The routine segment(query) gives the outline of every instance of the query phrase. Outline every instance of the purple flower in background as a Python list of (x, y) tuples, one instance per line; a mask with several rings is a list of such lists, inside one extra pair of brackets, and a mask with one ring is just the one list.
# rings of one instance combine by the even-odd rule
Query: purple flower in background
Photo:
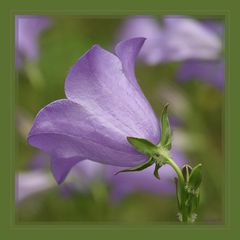
[(49, 18), (44, 16), (19, 15), (15, 17), (15, 38), (16, 54), (15, 59), (16, 57), (16, 65), (18, 68), (21, 67), (23, 58), (25, 58), (30, 61), (34, 61), (38, 58), (39, 52), (38, 43), (38, 39), (41, 32), (48, 28), (50, 26), (50, 22)]
[(198, 21), (188, 17), (182, 16), (168, 16), (164, 17), (162, 27), (155, 18), (148, 16), (139, 16), (137, 17), (130, 17), (124, 22), (119, 34), (119, 39), (123, 39), (125, 40), (134, 37), (143, 37), (147, 38), (146, 43), (140, 52), (140, 56), (144, 62), (152, 65), (172, 61), (181, 61), (189, 59), (195, 59), (210, 60), (218, 58), (218, 56), (222, 48), (221, 38), (207, 26)]
[(20, 202), (26, 198), (37, 193), (48, 189), (54, 186), (54, 182), (51, 176), (44, 171), (42, 170), (33, 170), (35, 171), (22, 172), (18, 173), (16, 177), (16, 188), (15, 186), (16, 191), (15, 198), (16, 198), (16, 202)]
[[(200, 80), (213, 85), (221, 89), (225, 88), (224, 87), (225, 77), (225, 66), (224, 59), (219, 57), (219, 58), (214, 60), (208, 61), (190, 59), (182, 63), (182, 65), (177, 72), (177, 80), (178, 80), (182, 82), (188, 81), (194, 79)], [(217, 35), (223, 40), (224, 36), (224, 28), (223, 24), (221, 24), (214, 22), (206, 21), (204, 22), (203, 22), (206, 27), (212, 31)]]
[(147, 139), (156, 145), (160, 140), (160, 128), (159, 123), (150, 105), (144, 96), (137, 82), (134, 72), (134, 67), (135, 59), (145, 40), (144, 38), (136, 38), (121, 42), (115, 48), (115, 55), (103, 49), (97, 45), (94, 46), (77, 61), (71, 69), (65, 81), (65, 93), (68, 99), (62, 99), (51, 103), (45, 107), (38, 113), (28, 137), (28, 140), (30, 144), (52, 155), (52, 162), (51, 160), (52, 171), (58, 183), (62, 182), (72, 167), (80, 161), (87, 159), (97, 162), (118, 166), (127, 167), (135, 166), (146, 161), (146, 157), (135, 150), (127, 141), (127, 137), (130, 136)]
[[(105, 165), (96, 162), (85, 160), (80, 162), (74, 167), (63, 185), (58, 189), (60, 192), (62, 197), (71, 197), (72, 192), (83, 192), (90, 191), (92, 183), (96, 181), (104, 183), (108, 185), (110, 190), (109, 194), (112, 201), (116, 202), (120, 201), (125, 197), (133, 193), (146, 192), (156, 194), (165, 194), (170, 195), (175, 193), (175, 185), (173, 179), (175, 173), (170, 166), (163, 166), (159, 171), (161, 178), (161, 185), (158, 180), (151, 175), (154, 170), (153, 165), (143, 171), (116, 175), (113, 174), (122, 169), (120, 167)], [(18, 203), (41, 192), (54, 188), (54, 183), (46, 168), (48, 157), (45, 153), (40, 152), (34, 156), (30, 162), (30, 169), (27, 171), (18, 173), (16, 177), (16, 202)], [(174, 148), (171, 152), (172, 156), (178, 165), (182, 165), (187, 163), (185, 156)]]
[(224, 61), (225, 60), (221, 59), (220, 60), (210, 61), (190, 60), (184, 62), (180, 68), (177, 73), (178, 80), (183, 82), (188, 80), (195, 79), (203, 81), (207, 83), (209, 83), (222, 89), (224, 88), (224, 75), (225, 77), (224, 68)]

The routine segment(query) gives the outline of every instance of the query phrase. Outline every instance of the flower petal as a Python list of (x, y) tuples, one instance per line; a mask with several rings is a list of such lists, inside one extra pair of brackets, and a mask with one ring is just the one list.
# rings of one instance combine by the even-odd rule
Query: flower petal
[(76, 165), (79, 161), (83, 160), (85, 160), (78, 157), (75, 157), (71, 158), (66, 158), (68, 159), (60, 158), (53, 158), (51, 162), (51, 169), (54, 177), (58, 184), (61, 184), (65, 179), (70, 171), (74, 165)]
[(118, 129), (117, 125), (112, 124), (112, 119), (106, 119), (105, 116), (100, 115), (90, 112), (78, 104), (68, 100), (58, 100), (48, 105), (39, 112), (35, 120), (32, 128), (29, 134), (28, 140), (30, 144), (43, 150), (58, 158), (71, 158), (78, 157), (81, 159), (87, 159), (107, 164), (121, 166), (133, 166), (145, 161), (146, 157), (140, 154), (136, 151), (128, 144), (126, 136), (124, 132)]
[(140, 87), (139, 86), (135, 77), (134, 66), (136, 58), (146, 39), (144, 38), (134, 38), (118, 43), (116, 47), (115, 48), (116, 55), (118, 56), (122, 63), (123, 69), (126, 76), (128, 76), (128, 79), (135, 85), (136, 83), (136, 87)]
[[(102, 117), (106, 124), (112, 124), (125, 134), (124, 136), (133, 136), (147, 139), (154, 143), (158, 143), (160, 136), (159, 124), (153, 111), (148, 102), (141, 91), (139, 86), (137, 87), (137, 82), (133, 84), (133, 70), (134, 63), (131, 62), (130, 68), (125, 67), (127, 63), (123, 64), (118, 57), (103, 49), (100, 46), (94, 45), (83, 57), (78, 60), (69, 73), (65, 82), (65, 92), (68, 99), (79, 104), (93, 115)], [(127, 48), (132, 50), (129, 55), (133, 61), (140, 47), (142, 40), (132, 40), (135, 41), (139, 41), (138, 46), (134, 50), (131, 46)], [(121, 56), (127, 56), (124, 52)], [(129, 74), (131, 71), (131, 77)]]
[(187, 17), (177, 16), (165, 16), (164, 20), (166, 35), (166, 41), (168, 52), (168, 56), (169, 60), (175, 60), (198, 59), (205, 59), (209, 60), (218, 58), (222, 47), (221, 38), (216, 33), (205, 26), (199, 22), (193, 19)]

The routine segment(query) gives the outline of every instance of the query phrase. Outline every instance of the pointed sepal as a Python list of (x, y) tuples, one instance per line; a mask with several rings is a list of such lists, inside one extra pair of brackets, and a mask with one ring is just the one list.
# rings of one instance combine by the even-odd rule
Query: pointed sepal
[(202, 168), (202, 164), (199, 164), (193, 168), (191, 173), (189, 177), (189, 183), (188, 181), (189, 188), (190, 186), (193, 190), (197, 190), (199, 187), (201, 183), (202, 179), (202, 172), (201, 174)]
[(127, 172), (140, 171), (150, 166), (154, 163), (154, 159), (150, 158), (149, 157), (148, 161), (147, 161), (140, 165), (133, 167), (127, 169), (121, 170), (115, 173), (114, 175), (116, 175), (120, 173)]
[(157, 150), (157, 146), (152, 143), (149, 141), (145, 139), (131, 137), (127, 137), (128, 142), (139, 152), (148, 156), (152, 156)]
[(160, 145), (166, 147), (169, 151), (171, 148), (172, 143), (171, 134), (171, 130), (167, 112), (169, 104), (166, 104), (163, 109), (161, 117), (161, 129), (162, 131)]
[(160, 179), (160, 177), (158, 171), (162, 165), (161, 165), (157, 163), (155, 165), (154, 175), (159, 181)]
[(192, 171), (192, 167), (190, 165), (186, 164), (182, 167), (182, 173), (184, 177), (185, 181), (185, 183), (188, 183), (189, 182), (189, 178)]

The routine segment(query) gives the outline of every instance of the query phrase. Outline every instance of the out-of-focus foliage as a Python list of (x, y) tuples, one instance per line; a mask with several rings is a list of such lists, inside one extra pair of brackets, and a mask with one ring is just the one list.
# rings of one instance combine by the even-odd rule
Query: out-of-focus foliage
[[(176, 72), (182, 63), (167, 63), (154, 66), (148, 66), (140, 62), (136, 66), (136, 75), (144, 93), (151, 104), (158, 117), (160, 116), (163, 106), (166, 102), (170, 103), (169, 111), (173, 119), (177, 122), (173, 128), (173, 142), (188, 158), (192, 166), (198, 163), (203, 163), (203, 180), (198, 222), (217, 223), (224, 221), (224, 162), (223, 139), (223, 119), (224, 91), (197, 79), (184, 83), (176, 82)], [(49, 103), (57, 99), (64, 98), (64, 81), (69, 69), (78, 58), (94, 44), (98, 44), (111, 51), (116, 39), (117, 31), (123, 20), (119, 18), (105, 18), (53, 17), (51, 26), (40, 35), (39, 42), (40, 55), (38, 61), (33, 64), (29, 63), (19, 70), (17, 82), (17, 99), (16, 116), (23, 116), (31, 123), (39, 110)], [(142, 192), (130, 194), (119, 202), (112, 201), (110, 194), (110, 185), (101, 180), (92, 182), (88, 192), (74, 191), (70, 190), (65, 182), (62, 187), (56, 185), (44, 191), (27, 198), (16, 205), (16, 217), (19, 222), (30, 221), (108, 221), (141, 222), (163, 221), (167, 222), (176, 221), (176, 200), (174, 195), (169, 196), (162, 194), (153, 194)], [(22, 130), (23, 126), (17, 122), (16, 163), (16, 173), (29, 170), (33, 154), (39, 151), (27, 144), (26, 135)], [(40, 72), (42, 81), (40, 85), (33, 85), (34, 77), (38, 77)]]

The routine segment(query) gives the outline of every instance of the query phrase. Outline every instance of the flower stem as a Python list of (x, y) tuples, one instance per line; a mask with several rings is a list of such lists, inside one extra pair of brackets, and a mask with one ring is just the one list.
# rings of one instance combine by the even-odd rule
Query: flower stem
[(181, 183), (181, 185), (184, 185), (185, 182), (184, 177), (181, 170), (177, 164), (169, 157), (165, 157), (167, 161), (167, 165), (168, 163), (175, 171), (178, 176), (179, 180)]
[(176, 184), (180, 183), (176, 189), (176, 192), (178, 204), (179, 211), (178, 216), (179, 214), (179, 220), (182, 222), (188, 223), (192, 223), (195, 219), (193, 219), (193, 214), (191, 210), (191, 199), (189, 196), (189, 195), (186, 190), (186, 184), (185, 179), (181, 170), (178, 165), (174, 162), (174, 160), (167, 156), (164, 156), (166, 160), (166, 164), (170, 165), (174, 170), (176, 173), (178, 177), (178, 181)]

